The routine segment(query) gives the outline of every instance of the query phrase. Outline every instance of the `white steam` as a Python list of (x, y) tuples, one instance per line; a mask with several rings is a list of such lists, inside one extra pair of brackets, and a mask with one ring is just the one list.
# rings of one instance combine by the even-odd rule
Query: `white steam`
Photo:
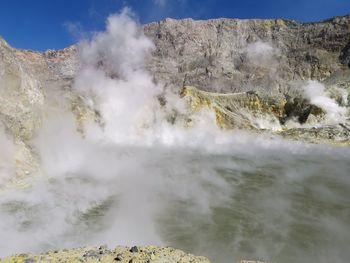
[(346, 108), (339, 106), (335, 100), (329, 97), (330, 96), (326, 93), (324, 85), (316, 81), (309, 81), (307, 85), (304, 87), (305, 95), (310, 101), (312, 105), (313, 104), (323, 109), (326, 113), (326, 117), (328, 122), (332, 123), (336, 123), (343, 122), (345, 117), (346, 112)]
[(255, 66), (261, 68), (266, 68), (270, 69), (271, 73), (275, 72), (277, 68), (279, 63), (277, 58), (280, 54), (280, 50), (278, 48), (274, 47), (269, 43), (260, 41), (259, 41), (248, 44), (246, 49), (247, 55), (248, 58), (250, 63)]
[(120, 15), (113, 15), (108, 18), (106, 31), (98, 34), (94, 37), (92, 41), (82, 43), (80, 47), (81, 53), (82, 69), (77, 75), (74, 87), (77, 91), (84, 95), (92, 107), (99, 110), (105, 123), (105, 134), (117, 142), (128, 141), (133, 141), (137, 136), (139, 127), (146, 126), (153, 122), (156, 104), (156, 96), (161, 92), (161, 88), (153, 83), (151, 75), (144, 70), (145, 59), (154, 48), (153, 44), (148, 38), (144, 36), (143, 32), (131, 17), (129, 9), (125, 9)]
[[(145, 62), (150, 53), (154, 48), (153, 44), (144, 34), (142, 29), (133, 19), (129, 9), (124, 9), (120, 14), (110, 16), (107, 21), (107, 27), (105, 32), (99, 33), (90, 41), (81, 43), (80, 48), (80, 55), (82, 67), (75, 80), (74, 89), (83, 95), (89, 105), (101, 113), (104, 124), (102, 135), (95, 127), (91, 130), (87, 129), (87, 134), (92, 137), (118, 144), (131, 145), (152, 145), (157, 142), (163, 145), (194, 146), (203, 145), (203, 140), (213, 141), (213, 137), (220, 133), (218, 128), (215, 124), (215, 117), (213, 112), (203, 110), (193, 117), (193, 126), (191, 130), (184, 128), (185, 124), (173, 125), (166, 121), (167, 116), (174, 108), (180, 113), (186, 113), (185, 102), (176, 95), (153, 82), (152, 77), (145, 69)], [(162, 93), (166, 95), (167, 105), (161, 109), (157, 96)]]
[(0, 189), (4, 186), (6, 181), (7, 182), (14, 174), (14, 164), (15, 146), (5, 133), (4, 129), (2, 125), (0, 125), (0, 144), (1, 148), (0, 153)]

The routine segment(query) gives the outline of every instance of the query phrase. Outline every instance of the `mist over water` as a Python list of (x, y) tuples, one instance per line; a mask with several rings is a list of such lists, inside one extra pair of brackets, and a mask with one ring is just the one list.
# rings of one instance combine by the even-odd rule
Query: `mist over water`
[[(85, 136), (79, 133), (72, 113), (48, 107), (43, 126), (32, 143), (40, 159), (42, 176), (36, 178), (31, 187), (24, 189), (8, 189), (0, 194), (0, 256), (26, 252), (35, 252), (88, 245), (157, 245), (172, 246), (189, 252), (207, 256), (214, 262), (228, 263), (243, 259), (265, 260), (271, 262), (348, 262), (350, 238), (350, 149), (293, 142), (268, 135), (258, 135), (240, 131), (223, 131), (216, 127), (214, 113), (203, 111), (194, 117), (194, 126), (188, 130), (181, 121), (172, 124), (166, 121), (167, 114), (174, 108), (181, 113), (187, 110), (178, 96), (153, 83), (151, 75), (144, 69), (144, 61), (154, 47), (151, 41), (145, 37), (128, 9), (108, 19), (106, 32), (99, 33), (91, 40), (80, 43), (81, 69), (76, 78), (73, 89), (79, 93), (91, 107), (99, 111), (103, 121), (102, 126), (91, 121), (85, 124)], [(6, 151), (0, 153), (0, 182), (10, 176), (13, 168), (9, 165), (13, 148), (11, 140), (1, 130), (0, 143)], [(157, 97), (161, 93), (166, 94), (168, 105), (161, 109)], [(338, 114), (343, 113), (328, 100), (318, 99)], [(263, 46), (268, 52), (270, 47)]]

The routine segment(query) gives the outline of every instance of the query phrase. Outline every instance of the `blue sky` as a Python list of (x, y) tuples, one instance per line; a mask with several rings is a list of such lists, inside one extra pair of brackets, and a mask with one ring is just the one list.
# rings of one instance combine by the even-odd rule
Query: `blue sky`
[(318, 21), (329, 18), (333, 16), (350, 14), (350, 0), (227, 0), (55, 0), (0, 0), (0, 33), (13, 47), (37, 50), (56, 49), (63, 48), (77, 41), (82, 32), (87, 32), (103, 30), (106, 17), (110, 14), (118, 11), (125, 6), (131, 7), (136, 14), (140, 23), (147, 23), (151, 21), (157, 21), (167, 17), (178, 18), (184, 18), (191, 17), (195, 19), (205, 19), (222, 17), (235, 18), (282, 18), (299, 20), (303, 22)]

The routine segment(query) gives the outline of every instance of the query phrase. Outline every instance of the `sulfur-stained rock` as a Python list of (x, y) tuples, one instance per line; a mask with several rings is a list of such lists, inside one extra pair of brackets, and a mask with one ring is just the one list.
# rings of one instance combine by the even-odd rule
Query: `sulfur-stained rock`
[(254, 122), (254, 118), (268, 118), (272, 121), (278, 122), (278, 119), (284, 117), (285, 113), (284, 106), (286, 102), (284, 100), (278, 101), (269, 101), (262, 99), (259, 95), (254, 92), (246, 92), (223, 94), (203, 91), (191, 86), (184, 86), (180, 93), (181, 97), (187, 100), (189, 106), (194, 113), (206, 107), (212, 109), (216, 115), (216, 122), (220, 127), (229, 129), (236, 128), (242, 128), (257, 129), (261, 128)]
[[(227, 129), (239, 128), (270, 131), (288, 138), (316, 143), (330, 143), (340, 145), (350, 145), (350, 124), (347, 122), (330, 125), (323, 124), (325, 112), (317, 106), (310, 103), (307, 99), (287, 97), (279, 101), (273, 98), (270, 100), (261, 97), (254, 92), (245, 92), (225, 94), (219, 93), (206, 92), (190, 86), (184, 86), (179, 95), (186, 100), (190, 109), (194, 113), (204, 108), (210, 109), (215, 113), (217, 126)], [(270, 124), (274, 122), (276, 125), (259, 126), (258, 119), (269, 120)], [(292, 120), (292, 124), (287, 122), (287, 120)]]

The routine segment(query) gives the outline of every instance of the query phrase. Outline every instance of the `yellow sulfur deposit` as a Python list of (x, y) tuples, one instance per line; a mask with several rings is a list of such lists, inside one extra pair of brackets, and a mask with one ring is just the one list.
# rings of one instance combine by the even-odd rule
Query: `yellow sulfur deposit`
[(284, 106), (286, 101), (282, 100), (277, 103), (271, 103), (262, 99), (255, 92), (246, 92), (223, 94), (203, 91), (191, 86), (184, 86), (180, 92), (181, 97), (187, 100), (189, 106), (192, 111), (196, 112), (204, 108), (212, 109), (215, 112), (217, 125), (223, 128), (244, 128), (257, 129), (261, 128), (254, 124), (254, 118), (271, 118), (278, 122), (278, 118), (284, 117)]

